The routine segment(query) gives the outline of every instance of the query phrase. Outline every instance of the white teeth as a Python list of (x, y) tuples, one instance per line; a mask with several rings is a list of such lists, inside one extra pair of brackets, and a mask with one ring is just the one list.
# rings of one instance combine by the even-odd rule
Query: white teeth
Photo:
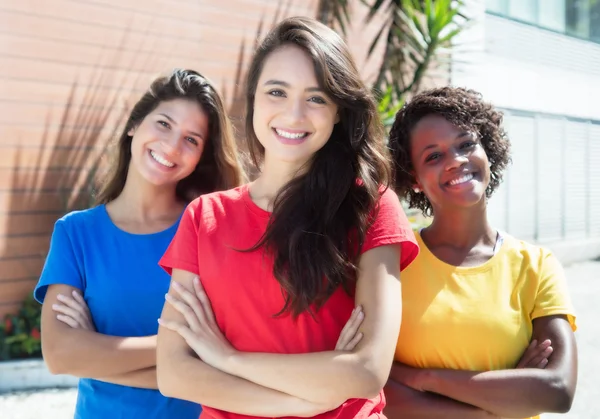
[(468, 182), (468, 181), (472, 180), (474, 176), (472, 175), (474, 174), (470, 173), (464, 175), (449, 182), (449, 184), (453, 186)]
[(299, 133), (293, 133), (285, 131), (279, 129), (275, 129), (276, 133), (281, 136), (290, 139), (297, 139), (305, 137), (308, 133), (307, 132)]
[(175, 164), (169, 161), (158, 155), (152, 151), (150, 151), (150, 154), (155, 161), (164, 166), (170, 168), (175, 166)]

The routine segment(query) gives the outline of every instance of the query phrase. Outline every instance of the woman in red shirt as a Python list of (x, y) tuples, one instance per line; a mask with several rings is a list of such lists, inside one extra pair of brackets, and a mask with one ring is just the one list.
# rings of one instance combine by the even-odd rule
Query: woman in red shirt
[[(260, 174), (254, 182), (228, 191), (204, 195), (188, 206), (176, 235), (160, 263), (172, 276), (171, 286), (160, 322), (157, 357), (159, 389), (166, 395), (203, 404), (203, 417), (238, 418), (247, 415), (262, 417), (293, 416), (335, 418), (381, 417), (385, 401), (382, 390), (390, 371), (401, 320), (399, 272), (413, 260), (419, 249), (397, 196), (388, 188), (392, 171), (374, 98), (362, 81), (345, 43), (334, 31), (310, 18), (289, 18), (273, 29), (259, 47), (248, 72), (246, 133), (252, 158)], [(352, 313), (362, 322), (357, 346), (336, 351), (336, 342)]]

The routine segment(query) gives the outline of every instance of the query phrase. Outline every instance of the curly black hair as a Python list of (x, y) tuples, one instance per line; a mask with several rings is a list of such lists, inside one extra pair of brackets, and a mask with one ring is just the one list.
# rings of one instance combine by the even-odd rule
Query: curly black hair
[(481, 94), (473, 90), (454, 87), (444, 87), (428, 90), (418, 94), (403, 106), (397, 114), (390, 132), (389, 146), (392, 152), (396, 171), (396, 192), (408, 202), (410, 208), (420, 209), (425, 215), (433, 215), (431, 204), (423, 192), (415, 192), (413, 188), (416, 182), (413, 173), (413, 165), (411, 160), (410, 135), (416, 124), (423, 118), (429, 115), (437, 115), (441, 116), (458, 128), (475, 132), (481, 143), (491, 164), (490, 171), (490, 182), (486, 190), (486, 197), (490, 197), (501, 182), (504, 170), (510, 162), (510, 143), (502, 126), (503, 114), (497, 110), (489, 103), (483, 101)]

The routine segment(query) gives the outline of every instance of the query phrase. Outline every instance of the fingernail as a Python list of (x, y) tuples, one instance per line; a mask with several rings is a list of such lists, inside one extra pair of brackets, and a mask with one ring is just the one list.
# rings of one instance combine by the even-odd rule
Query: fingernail
[(63, 300), (65, 299), (65, 296), (61, 294), (58, 294), (57, 297), (57, 299), (62, 301)]
[(162, 319), (158, 318), (160, 319), (157, 319), (157, 321), (159, 325), (163, 325), (163, 323)]
[(176, 289), (180, 289), (181, 287), (181, 285), (177, 282), (173, 282), (173, 287)]
[(200, 282), (199, 277), (197, 276), (194, 277), (194, 283), (195, 281), (198, 285)]
[(364, 316), (364, 311), (363, 313), (362, 311), (358, 314), (359, 318), (363, 318)]
[(55, 304), (53, 304), (52, 307), (54, 309), (58, 309), (59, 307), (59, 305)]
[(166, 295), (165, 293), (165, 299), (169, 301), (172, 301), (172, 297), (167, 293)]

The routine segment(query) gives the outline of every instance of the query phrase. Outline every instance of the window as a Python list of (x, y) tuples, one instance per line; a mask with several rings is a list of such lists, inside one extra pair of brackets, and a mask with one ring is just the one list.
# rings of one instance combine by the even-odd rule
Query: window
[(566, 27), (567, 25), (566, 34), (577, 36), (577, 37), (588, 38), (590, 34), (589, 20), (590, 16), (589, 4), (591, 0), (567, 0), (566, 15)]
[(486, 0), (486, 7), (488, 12), (504, 16), (576, 37), (600, 42), (600, 0)]
[(530, 23), (537, 23), (537, 0), (510, 0), (509, 9), (508, 15), (516, 19)]
[(538, 6), (539, 18), (538, 22), (540, 26), (558, 31), (564, 33), (566, 29), (566, 0), (544, 0), (539, 2)]

